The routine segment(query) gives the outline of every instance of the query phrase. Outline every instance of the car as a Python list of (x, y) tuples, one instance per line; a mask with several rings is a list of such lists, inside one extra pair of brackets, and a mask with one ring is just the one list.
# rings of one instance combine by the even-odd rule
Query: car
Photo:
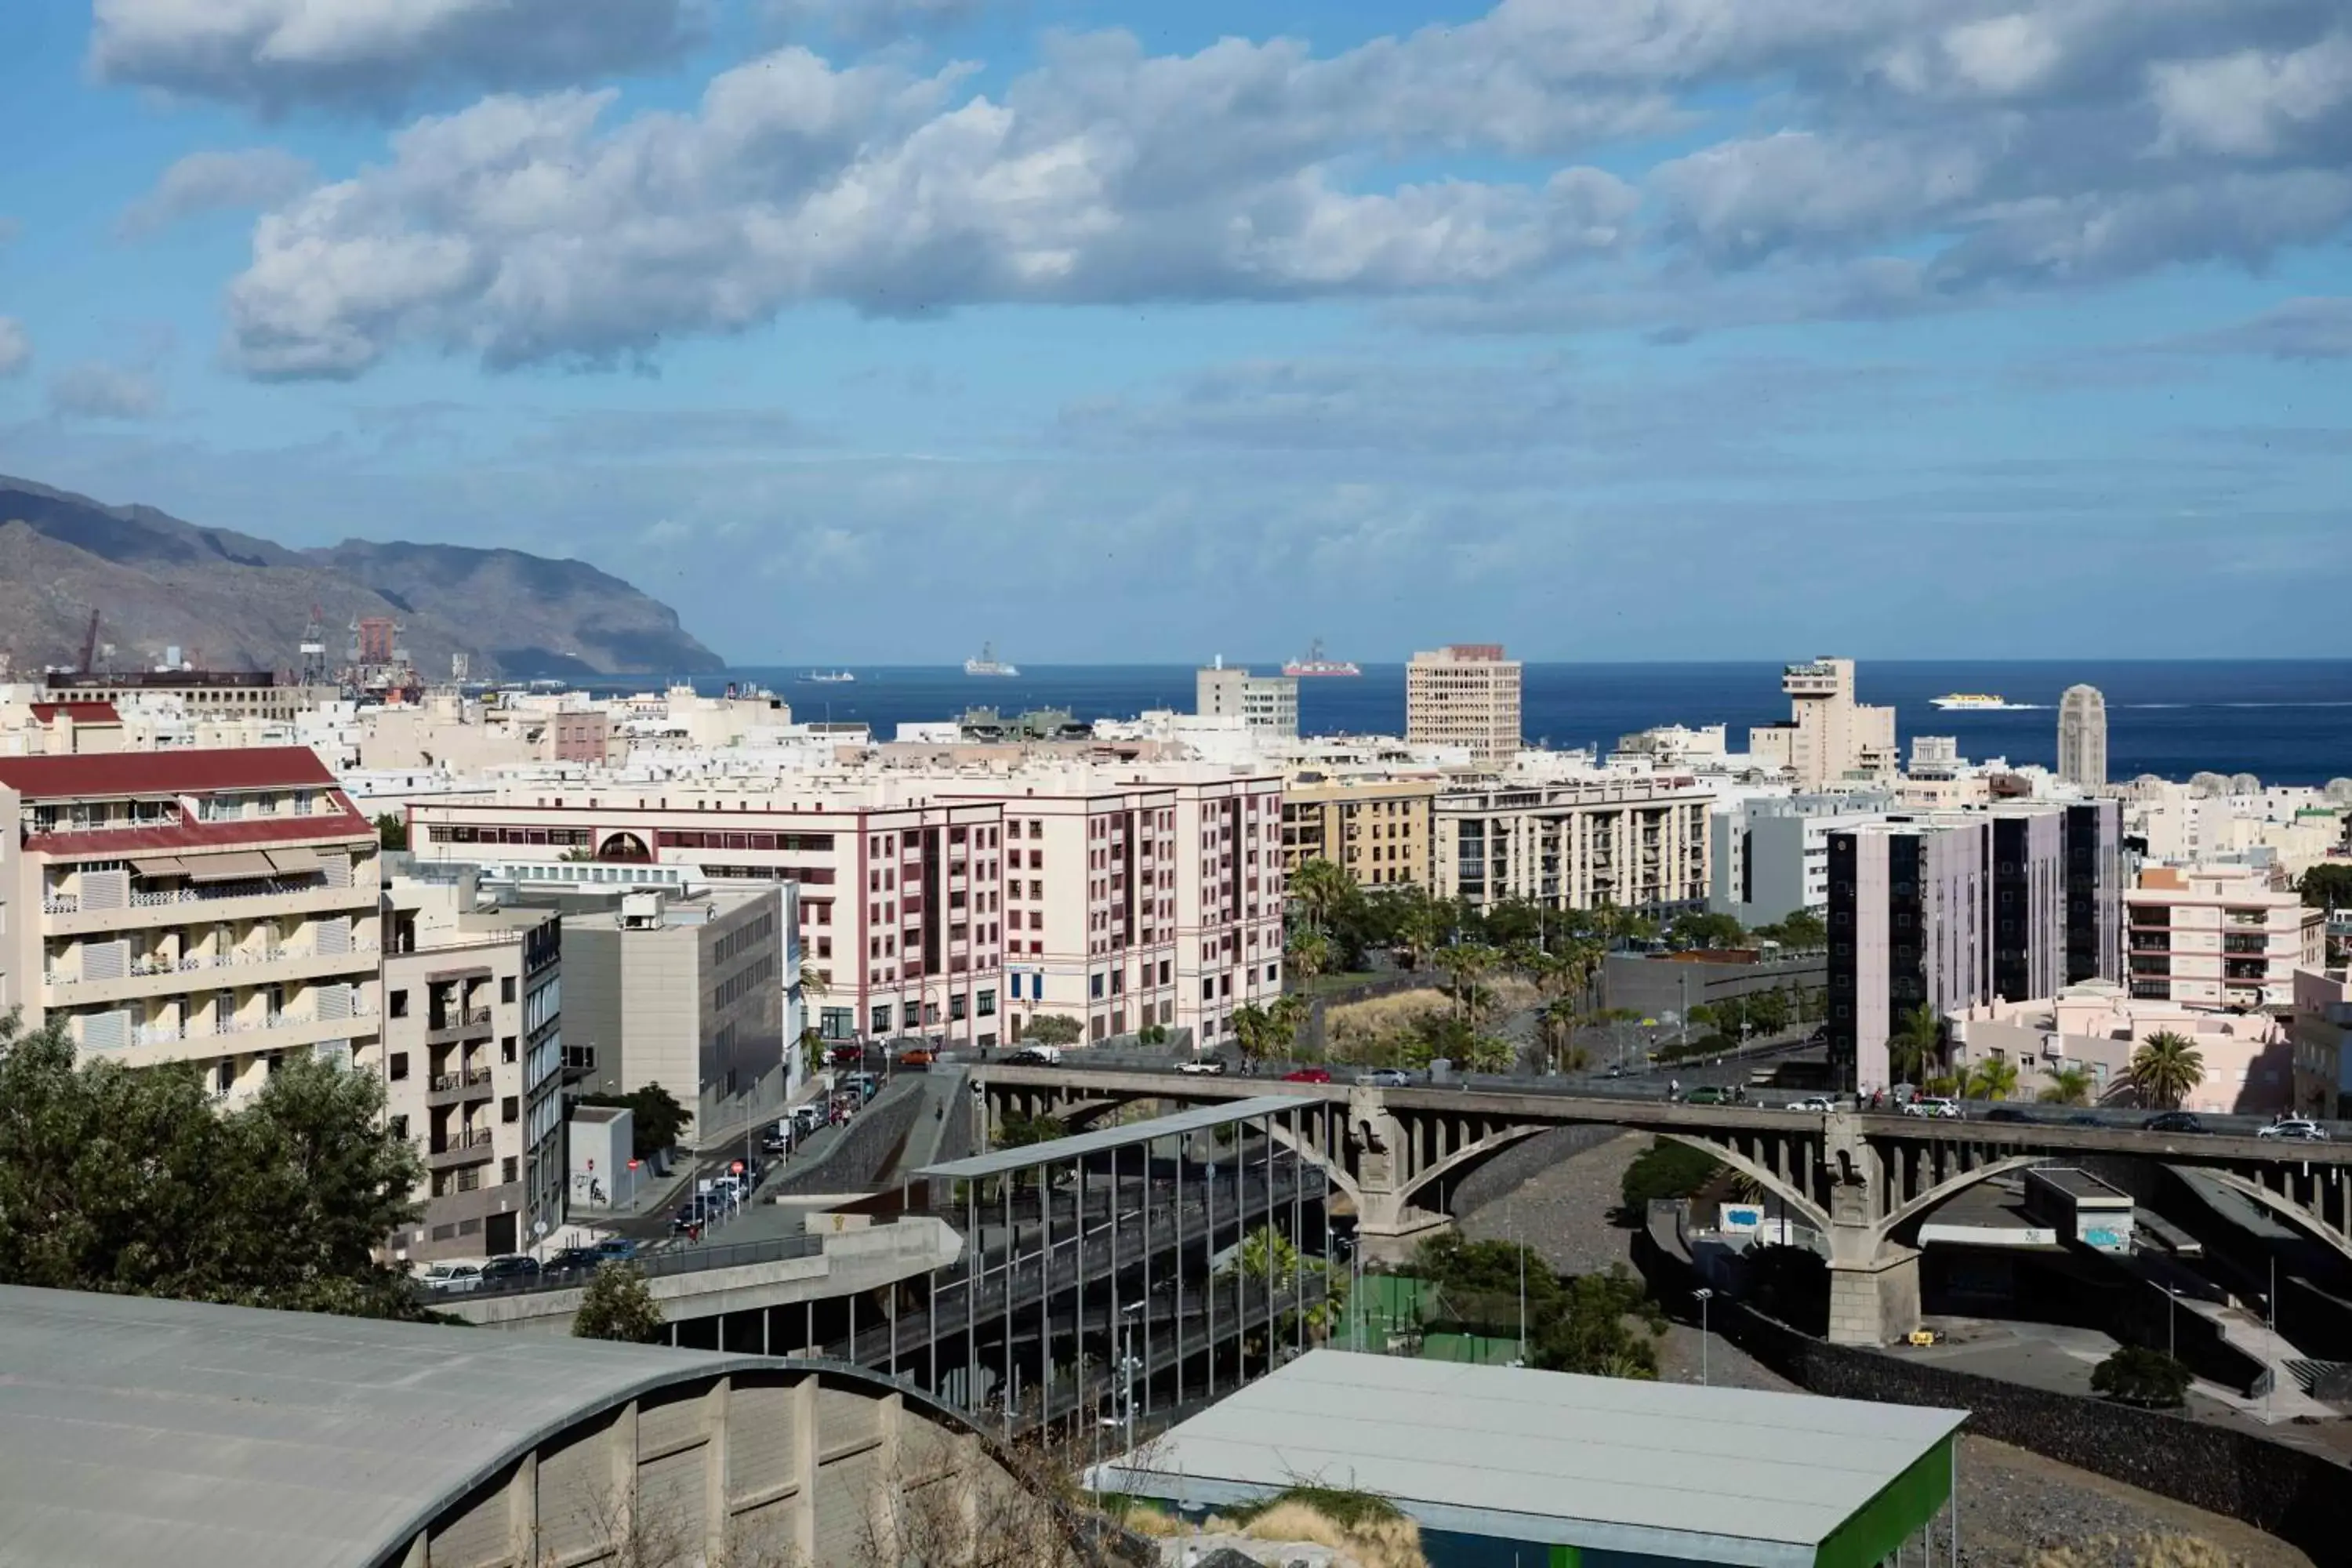
[(1726, 1105), (1733, 1103), (1731, 1092), (1718, 1086), (1705, 1085), (1693, 1087), (1681, 1097), (1685, 1103), (1692, 1105)]
[(929, 1068), (936, 1062), (936, 1054), (929, 1047), (916, 1047), (902, 1051), (898, 1058), (898, 1067), (902, 1069), (912, 1070), (924, 1070)]
[(2065, 1118), (2064, 1124), (2070, 1126), (2098, 1128), (2105, 1125), (2097, 1116), (2085, 1112), (2079, 1112)]
[(1381, 1068), (1358, 1074), (1354, 1082), (1360, 1086), (1388, 1089), (1407, 1087), (1411, 1081), (1408, 1074), (1399, 1068)]
[(1056, 1066), (1060, 1059), (1059, 1047), (1050, 1046), (1030, 1046), (1016, 1048), (1003, 1058), (1005, 1065), (1021, 1066)]
[(1192, 1058), (1176, 1064), (1175, 1070), (1181, 1073), (1194, 1075), (1221, 1076), (1228, 1071), (1227, 1064), (1222, 1058), (1212, 1056)]
[(773, 1155), (788, 1154), (792, 1147), (793, 1138), (791, 1133), (778, 1130), (772, 1130), (760, 1140), (762, 1152)]
[(1309, 1066), (1298, 1068), (1284, 1075), (1284, 1081), (1315, 1084), (1329, 1084), (1332, 1080), (1332, 1075), (1328, 1068)]
[(430, 1265), (423, 1273), (422, 1281), (426, 1289), (435, 1292), (454, 1294), (469, 1292), (478, 1289), (482, 1280), (482, 1265), (475, 1262), (438, 1262)]
[(1624, 1076), (1622, 1064), (1612, 1062), (1605, 1070), (1604, 1077), (1611, 1079), (1620, 1079)]
[(541, 1271), (545, 1275), (557, 1275), (592, 1272), (606, 1261), (606, 1258), (595, 1247), (571, 1247), (558, 1250), (542, 1264)]
[(638, 1250), (638, 1243), (629, 1237), (611, 1237), (601, 1239), (593, 1248), (604, 1261), (625, 1261), (635, 1258)]
[(866, 1100), (870, 1100), (880, 1089), (879, 1079), (872, 1073), (860, 1071), (850, 1075), (844, 1080), (842, 1086), (845, 1089), (856, 1092), (861, 1104)]
[(673, 1215), (670, 1228), (674, 1234), (685, 1232), (695, 1226), (708, 1223), (724, 1212), (725, 1205), (709, 1194), (698, 1194), (684, 1205)]
[(824, 1108), (814, 1100), (794, 1107), (791, 1118), (797, 1134), (803, 1135), (824, 1125)]
[(1962, 1114), (1958, 1102), (1949, 1098), (1942, 1096), (1922, 1096), (1905, 1105), (1902, 1113), (1907, 1117), (1933, 1119), (1959, 1119)]
[(826, 1065), (837, 1068), (856, 1068), (862, 1066), (865, 1057), (865, 1048), (859, 1045), (853, 1043), (834, 1046), (826, 1053), (824, 1058)]
[(1785, 1107), (1787, 1110), (1813, 1113), (1832, 1113), (1836, 1108), (1827, 1097), (1812, 1096), (1793, 1100)]
[(2184, 1133), (2202, 1133), (2207, 1130), (2200, 1119), (2193, 1113), (2181, 1110), (2168, 1110), (2147, 1118), (2142, 1124), (2142, 1130), (2161, 1132)]
[(2326, 1131), (2317, 1123), (2301, 1117), (2285, 1116), (2257, 1131), (2258, 1138), (2308, 1142), (2326, 1142), (2328, 1136)]
[(2025, 1112), (2016, 1108), (2008, 1106), (1997, 1106), (1985, 1113), (1983, 1120), (1989, 1122), (2015, 1123), (2028, 1122), (2034, 1120)]
[(481, 1269), (480, 1278), (484, 1285), (505, 1281), (534, 1279), (541, 1274), (541, 1268), (538, 1260), (527, 1255), (510, 1254), (494, 1257), (486, 1261)]

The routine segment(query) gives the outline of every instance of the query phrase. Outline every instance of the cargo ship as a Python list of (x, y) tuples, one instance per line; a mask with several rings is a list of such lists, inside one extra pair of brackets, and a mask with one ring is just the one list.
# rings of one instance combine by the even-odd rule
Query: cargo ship
[(1284, 665), (1283, 675), (1293, 678), (1341, 677), (1359, 677), (1362, 672), (1354, 662), (1331, 660), (1326, 657), (1321, 640), (1317, 639), (1310, 646), (1309, 652), (1302, 658), (1295, 659)]

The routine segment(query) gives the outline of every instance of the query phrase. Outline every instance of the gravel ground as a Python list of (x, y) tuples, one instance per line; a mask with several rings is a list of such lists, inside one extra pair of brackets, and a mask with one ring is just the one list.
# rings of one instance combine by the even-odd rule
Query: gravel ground
[[(2142, 1561), (2141, 1545), (2149, 1539), (2185, 1536), (2203, 1541), (2245, 1568), (2312, 1568), (2311, 1559), (2291, 1546), (2238, 1522), (1988, 1439), (1964, 1436), (1961, 1449), (1960, 1513), (1963, 1568), (2042, 1568), (2042, 1554), (2071, 1546), (2074, 1555), (2056, 1560), (2067, 1568), (2129, 1568)], [(1460, 1229), (1474, 1239), (1524, 1240), (1558, 1270), (1586, 1273), (1631, 1260), (1632, 1232), (1610, 1226), (1605, 1215), (1618, 1204), (1622, 1170), (1648, 1145), (1645, 1136), (1629, 1134), (1580, 1152), (1569, 1152), (1512, 1190), (1465, 1214)], [(1707, 1336), (1705, 1370), (1711, 1384), (1791, 1392), (1795, 1386), (1722, 1339)], [(1696, 1326), (1671, 1324), (1660, 1349), (1661, 1376), (1671, 1381), (1699, 1382), (1701, 1336)]]

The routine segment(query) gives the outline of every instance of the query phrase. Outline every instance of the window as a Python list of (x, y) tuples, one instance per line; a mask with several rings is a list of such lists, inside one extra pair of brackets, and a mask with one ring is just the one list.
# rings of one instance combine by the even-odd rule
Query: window
[(978, 1016), (984, 1017), (994, 1016), (996, 1010), (996, 994), (992, 989), (983, 989), (977, 993), (976, 1013)]
[(511, 1005), (517, 1000), (517, 981), (512, 975), (501, 978), (501, 994), (500, 999), (503, 1004)]
[(890, 1004), (887, 1002), (872, 1005), (869, 1033), (877, 1036), (886, 1035), (890, 1031), (892, 1012)]
[[(404, 1052), (393, 1052), (388, 1057), (388, 1078), (394, 1081), (405, 1080), (409, 1075), (409, 1064), (408, 1054)], [(224, 1073), (227, 1064), (223, 1063)]]
[(508, 1036), (501, 1038), (500, 1047), (502, 1063), (512, 1064), (518, 1060), (517, 1037)]
[(919, 1003), (913, 1001), (907, 1001), (902, 1006), (902, 1027), (911, 1030), (920, 1027), (922, 1016), (922, 1008)]
[(501, 1100), (501, 1121), (509, 1124), (518, 1122), (520, 1118), (519, 1097), (508, 1096)]
[(389, 1118), (389, 1125), (392, 1134), (395, 1139), (405, 1141), (408, 1135), (408, 1122), (406, 1115), (398, 1115)]
[(409, 993), (405, 988), (393, 991), (387, 999), (387, 1010), (389, 1017), (401, 1018), (408, 1016)]
[(1099, 973), (1090, 975), (1090, 997), (1100, 1000), (1105, 994), (1105, 976)]
[(519, 1162), (516, 1157), (509, 1156), (502, 1161), (501, 1171), (501, 1179), (503, 1183), (511, 1184), (519, 1179)]
[(962, 1021), (966, 1016), (966, 1002), (963, 994), (952, 994), (950, 999), (950, 1021)]

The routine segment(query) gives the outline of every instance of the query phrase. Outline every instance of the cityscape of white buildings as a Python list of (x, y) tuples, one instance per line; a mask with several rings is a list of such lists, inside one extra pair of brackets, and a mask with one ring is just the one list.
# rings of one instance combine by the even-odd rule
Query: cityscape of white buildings
[[(1367, 887), (1419, 885), (1449, 900), (1727, 914), (1751, 929), (1810, 911), (1827, 925), (1832, 1055), (1852, 1085), (1886, 1083), (1889, 1037), (1922, 1002), (1948, 1017), (1964, 1053), (2019, 1051), (2120, 1081), (2128, 1034), (2160, 1017), (2213, 1042), (2211, 1098), (2303, 1102), (2352, 1094), (2352, 1056), (2332, 1060), (2310, 1014), (2346, 1012), (2318, 910), (2304, 910), (2293, 884), (2313, 867), (2342, 859), (2352, 787), (2270, 788), (2245, 775), (2107, 783), (2105, 700), (2078, 686), (2059, 705), (2056, 769), (1962, 757), (1953, 737), (1917, 735), (1903, 767), (1892, 709), (1859, 702), (1853, 660), (1820, 658), (1787, 667), (1788, 721), (1751, 729), (1738, 752), (1720, 723), (1629, 733), (1605, 752), (1531, 749), (1520, 741), (1518, 665), (1470, 644), (1416, 659), (1407, 736), (1300, 736), (1297, 681), (1213, 663), (1198, 672), (1195, 708), (1079, 725), (1065, 715), (942, 717), (877, 737), (862, 724), (807, 723), (766, 691), (431, 690), (417, 703), (362, 706), (328, 689), (284, 692), (257, 679), (148, 679), (109, 690), (0, 685), (0, 803), (18, 822), (0, 857), (0, 1005), (62, 1018), (80, 1047), (132, 1063), (194, 1060), (225, 1099), (251, 1093), (289, 1049), (320, 1050), (377, 1075), (429, 1168), (419, 1252), (525, 1235), (567, 1202), (558, 1133), (566, 1093), (667, 1086), (696, 1112), (696, 1138), (730, 1138), (776, 1112), (797, 1085), (799, 1037), (1009, 1047), (1046, 1014), (1076, 1019), (1089, 1043), (1160, 1028), (1205, 1047), (1231, 1038), (1237, 1011), (1283, 994), (1286, 876), (1306, 859), (1331, 858)], [(2298, 1070), (2273, 1075), (2239, 1061), (2294, 1037)], [(379, 821), (406, 853), (378, 854)]]

